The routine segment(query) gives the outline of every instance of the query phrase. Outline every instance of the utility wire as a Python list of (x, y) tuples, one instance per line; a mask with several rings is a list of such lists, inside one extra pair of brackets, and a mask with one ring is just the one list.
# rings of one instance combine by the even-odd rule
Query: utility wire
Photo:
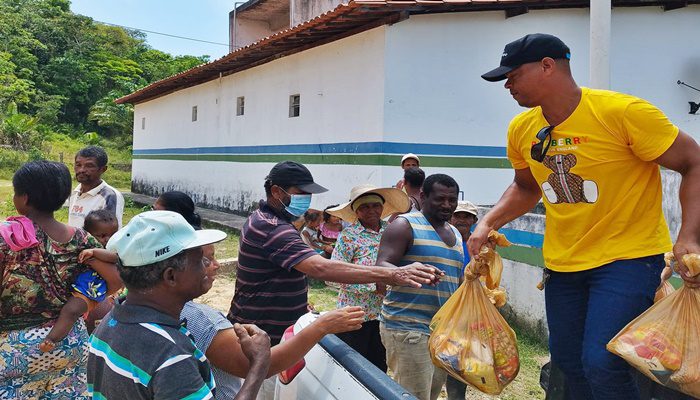
[(106, 25), (118, 27), (131, 30), (141, 31), (154, 34), (166, 36), (180, 39), (193, 41), (211, 44), (229, 47), (229, 44), (220, 43), (192, 38), (181, 36), (169, 34), (158, 32), (137, 28), (130, 27), (96, 20), (94, 20), (95, 22)]

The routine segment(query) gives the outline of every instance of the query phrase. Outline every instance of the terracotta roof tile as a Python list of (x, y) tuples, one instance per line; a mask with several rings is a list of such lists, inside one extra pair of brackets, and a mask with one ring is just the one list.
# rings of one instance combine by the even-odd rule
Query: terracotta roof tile
[[(349, 4), (340, 4), (335, 8), (299, 25), (279, 32), (236, 50), (221, 58), (153, 83), (128, 95), (114, 101), (118, 103), (139, 103), (163, 96), (173, 92), (260, 65), (291, 54), (328, 43), (385, 24), (394, 23), (406, 18), (407, 14), (455, 11), (511, 10), (524, 7), (536, 9), (582, 7), (588, 7), (589, 0), (350, 0)], [(613, 0), (613, 6), (662, 6), (675, 7), (679, 0)], [(700, 4), (700, 0), (684, 0), (684, 4)]]

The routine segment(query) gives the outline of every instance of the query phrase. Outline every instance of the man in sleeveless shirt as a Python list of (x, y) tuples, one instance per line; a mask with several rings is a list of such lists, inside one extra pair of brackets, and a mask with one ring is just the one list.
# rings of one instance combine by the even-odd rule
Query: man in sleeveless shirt
[(459, 189), (457, 182), (449, 176), (437, 173), (426, 178), (420, 194), (422, 205), (421, 211), (401, 215), (388, 226), (381, 241), (377, 262), (378, 266), (393, 267), (411, 264), (417, 260), (438, 268), (445, 274), (436, 286), (424, 285), (419, 288), (406, 288), (392, 286), (386, 295), (382, 308), (380, 330), (382, 341), (387, 351), (387, 364), (393, 373), (393, 379), (421, 400), (436, 400), (446, 380), (446, 372), (433, 366), (428, 349), (429, 323), (436, 312), (458, 288), (464, 258), (461, 235), (449, 222), (457, 206)]

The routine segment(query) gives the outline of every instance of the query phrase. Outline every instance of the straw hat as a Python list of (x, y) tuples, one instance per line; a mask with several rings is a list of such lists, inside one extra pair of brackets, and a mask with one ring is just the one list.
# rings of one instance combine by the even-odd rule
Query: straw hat
[(352, 210), (351, 206), (354, 201), (361, 196), (367, 194), (376, 194), (380, 196), (384, 199), (383, 210), (381, 217), (382, 219), (392, 214), (406, 212), (410, 209), (411, 205), (410, 201), (406, 193), (398, 189), (392, 188), (379, 188), (370, 184), (364, 184), (352, 188), (350, 195), (350, 201), (333, 208), (325, 210), (330, 214), (340, 218), (345, 221), (351, 223), (355, 223), (358, 219), (356, 213)]

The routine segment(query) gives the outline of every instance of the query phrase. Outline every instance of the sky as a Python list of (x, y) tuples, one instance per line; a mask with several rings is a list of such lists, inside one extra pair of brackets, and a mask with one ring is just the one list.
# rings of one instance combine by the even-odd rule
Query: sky
[(90, 17), (97, 21), (163, 33), (225, 44), (218, 45), (174, 38), (146, 32), (149, 45), (155, 49), (175, 55), (209, 55), (214, 60), (228, 54), (228, 14), (233, 8), (234, 0), (71, 0), (71, 11)]

